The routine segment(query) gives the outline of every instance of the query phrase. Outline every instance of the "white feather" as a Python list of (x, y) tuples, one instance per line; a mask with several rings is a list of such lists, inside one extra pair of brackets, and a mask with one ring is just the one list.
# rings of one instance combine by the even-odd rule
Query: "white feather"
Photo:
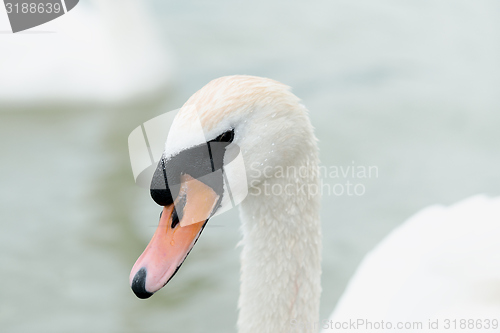
[(10, 28), (6, 11), (0, 11), (0, 40), (2, 47), (0, 58), (0, 103), (15, 106), (38, 105), (42, 102), (63, 102), (112, 103), (128, 101), (164, 91), (171, 79), (171, 64), (164, 44), (161, 40), (154, 24), (140, 0), (100, 0), (88, 2), (81, 2), (70, 11), (54, 20), (32, 29), (14, 34), (6, 33)]
[[(240, 333), (269, 332), (296, 333), (305, 331), (291, 325), (293, 320), (304, 322), (317, 321), (319, 317), (321, 240), (319, 209), (320, 198), (318, 193), (299, 193), (266, 196), (264, 186), (278, 186), (283, 189), (290, 184), (295, 190), (303, 185), (318, 184), (318, 177), (314, 172), (318, 164), (316, 140), (306, 110), (285, 85), (268, 79), (246, 76), (222, 77), (209, 83), (187, 102), (176, 116), (166, 145), (165, 156), (171, 156), (181, 150), (210, 139), (234, 127), (235, 134), (234, 143), (241, 148), (247, 177), (239, 177), (237, 168), (227, 168), (228, 178), (238, 179), (250, 185), (249, 194), (240, 207), (243, 237), (240, 243), (243, 247), (241, 257), (241, 289), (239, 303), (238, 329)], [(298, 177), (292, 174), (276, 177), (274, 173), (266, 172), (277, 166), (291, 166), (309, 171), (306, 177)], [(199, 133), (201, 126), (203, 133)]]
[[(174, 135), (164, 154), (168, 156), (233, 128), (235, 132), (234, 143), (240, 146), (244, 160), (249, 194), (239, 208), (242, 225), (241, 284), (239, 307), (238, 329), (240, 333), (281, 333), (316, 332), (324, 323), (319, 321), (321, 238), (319, 211), (320, 196), (317, 192), (308, 190), (265, 194), (266, 189), (299, 189), (318, 184), (318, 161), (316, 141), (306, 110), (286, 86), (272, 80), (247, 76), (231, 76), (212, 81), (190, 98), (177, 115), (172, 126)], [(421, 211), (392, 233), (364, 259), (331, 317), (331, 323), (360, 319), (376, 322), (422, 322), (424, 330), (429, 320), (457, 319), (468, 318), (499, 319), (500, 305), (500, 200), (478, 195), (450, 207), (433, 206)], [(291, 170), (307, 170), (307, 173), (275, 173), (278, 167)], [(380, 332), (380, 329), (366, 330), (362, 327), (352, 330), (358, 332), (369, 331)], [(204, 133), (193, 136), (193, 131)], [(231, 178), (239, 179), (236, 172)]]
[[(370, 253), (365, 257), (340, 300), (330, 319), (334, 323), (341, 323), (361, 319), (377, 322), (383, 321), (392, 323), (423, 322), (423, 330), (402, 329), (401, 332), (449, 332), (454, 330), (445, 330), (445, 320), (478, 319), (499, 319), (500, 307), (500, 243), (497, 238), (500, 233), (500, 198), (489, 198), (485, 196), (474, 196), (449, 207), (439, 206), (432, 206), (421, 211), (395, 230)], [(381, 330), (359, 329), (353, 330), (346, 329), (341, 332), (373, 332)], [(429, 329), (429, 321), (439, 320), (439, 329)], [(456, 330), (462, 332), (476, 332), (481, 330), (468, 328)]]

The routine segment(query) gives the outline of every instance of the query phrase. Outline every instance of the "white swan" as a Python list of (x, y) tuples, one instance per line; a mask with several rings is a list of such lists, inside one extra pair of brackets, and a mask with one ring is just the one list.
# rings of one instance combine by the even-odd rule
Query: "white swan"
[(0, 9), (0, 42), (2, 49), (0, 57), (0, 104), (17, 106), (36, 105), (46, 102), (79, 103), (121, 103), (162, 92), (169, 83), (171, 78), (170, 60), (167, 51), (141, 1), (129, 0), (101, 0), (81, 3), (61, 17), (29, 30), (14, 34), (9, 33), (10, 27), (6, 11)]
[[(500, 232), (500, 198), (489, 198), (485, 196), (474, 196), (449, 207), (439, 206), (431, 206), (421, 211), (395, 230), (370, 253), (366, 256), (348, 285), (329, 321), (324, 323), (326, 328), (344, 325), (342, 332), (381, 332), (374, 325), (380, 325), (383, 319), (387, 331), (402, 332), (474, 332), (497, 330), (500, 326), (500, 243), (498, 239)], [(360, 320), (359, 326), (348, 326), (349, 322)], [(490, 330), (484, 329), (489, 324)], [(387, 323), (393, 326), (388, 328)]]
[[(236, 170), (225, 167), (226, 177), (241, 183), (229, 186), (232, 192), (240, 190), (242, 185), (251, 185), (250, 194), (239, 207), (243, 233), (238, 328), (239, 332), (316, 332), (329, 322), (319, 320), (321, 232), (319, 214), (319, 193), (313, 189), (318, 183), (316, 169), (318, 162), (316, 141), (306, 110), (286, 86), (272, 80), (247, 76), (234, 76), (215, 79), (191, 97), (178, 114), (172, 125), (164, 156), (152, 180), (152, 195), (156, 202), (165, 207), (157, 230), (150, 243), (131, 271), (130, 284), (138, 297), (147, 298), (164, 286), (177, 271), (199, 236), (213, 209), (231, 195), (222, 177), (203, 181), (201, 176), (221, 168), (240, 146), (246, 168), (246, 178), (236, 176)], [(483, 315), (484, 319), (499, 312), (500, 265), (491, 265), (499, 262), (500, 250), (496, 236), (500, 233), (500, 200), (477, 197), (449, 208), (432, 207), (417, 215), (393, 233), (365, 260), (331, 319), (333, 323), (357, 319), (400, 322), (422, 320), (424, 325), (436, 316)], [(212, 145), (211, 153), (203, 153), (208, 141)], [(270, 194), (272, 187), (282, 195)], [(324, 332), (331, 332), (336, 326), (330, 326)], [(215, 143), (221, 144), (221, 150), (216, 151)], [(340, 331), (348, 331), (349, 327), (341, 327)], [(205, 135), (198, 135), (200, 127)], [(467, 312), (456, 312), (457, 307)], [(165, 177), (170, 185), (165, 187)], [(362, 326), (354, 331), (364, 331)]]
[[(194, 94), (182, 108), (172, 124), (164, 155), (167, 173), (192, 175), (204, 166), (189, 170), (189, 153), (198, 158), (197, 150), (211, 140), (229, 143), (225, 155), (212, 152), (213, 164), (222, 164), (215, 156), (226, 159), (238, 145), (246, 165), (246, 177), (233, 177), (234, 170), (226, 169), (227, 177), (239, 180), (244, 180), (246, 184), (231, 184), (231, 190), (251, 183), (250, 193), (240, 206), (243, 235), (241, 261), (241, 283), (238, 324), (239, 332), (305, 332), (293, 322), (318, 322), (320, 290), (320, 256), (321, 238), (319, 212), (319, 194), (299, 191), (305, 186), (317, 184), (317, 175), (313, 172), (318, 162), (316, 140), (305, 108), (286, 86), (272, 80), (247, 76), (234, 76), (216, 79)], [(154, 199), (165, 207), (157, 230), (150, 243), (131, 271), (130, 280), (134, 292), (141, 298), (148, 297), (162, 287), (174, 274), (192, 247), (205, 223), (197, 223), (182, 227), (183, 221), (188, 221), (197, 213), (198, 221), (207, 219), (211, 209), (219, 196), (228, 197), (228, 189), (215, 181), (209, 186), (186, 176), (187, 189), (178, 196), (156, 190), (152, 191)], [(266, 178), (264, 171), (279, 166), (292, 166), (301, 173)], [(256, 194), (256, 189), (264, 190), (266, 180), (268, 185), (288, 189), (281, 196)], [(162, 163), (153, 178), (153, 184), (163, 182)], [(172, 198), (185, 203), (176, 207), (180, 214), (173, 214)], [(197, 135), (197, 114), (206, 138)], [(181, 155), (186, 151), (188, 158)], [(192, 162), (199, 163), (200, 157)]]

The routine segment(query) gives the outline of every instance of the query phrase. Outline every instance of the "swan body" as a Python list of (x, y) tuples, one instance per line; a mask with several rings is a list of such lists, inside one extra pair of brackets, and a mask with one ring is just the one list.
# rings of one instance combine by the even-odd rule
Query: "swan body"
[[(241, 280), (238, 325), (239, 333), (316, 332), (325, 324), (334, 323), (323, 332), (350, 331), (350, 326), (337, 328), (335, 324), (361, 319), (373, 322), (421, 322), (423, 326), (414, 330), (419, 332), (427, 328), (430, 320), (441, 320), (441, 329), (445, 319), (480, 318), (494, 320), (500, 311), (500, 244), (497, 237), (500, 232), (500, 198), (492, 199), (482, 196), (473, 197), (450, 207), (433, 206), (422, 211), (393, 232), (365, 258), (340, 301), (329, 322), (319, 321), (321, 238), (319, 211), (320, 194), (314, 188), (318, 183), (318, 161), (316, 140), (305, 108), (286, 86), (273, 80), (248, 76), (230, 76), (214, 80), (192, 96), (180, 110), (172, 124), (162, 158), (153, 177), (151, 191), (153, 199), (164, 208), (157, 231), (146, 249), (131, 270), (130, 284), (138, 297), (147, 298), (164, 286), (175, 274), (200, 235), (211, 215), (196, 206), (222, 210), (230, 195), (237, 196), (248, 186), (249, 194), (239, 207), (242, 226)], [(217, 174), (214, 165), (221, 165), (226, 178), (233, 180), (229, 190), (228, 181), (219, 186), (216, 179), (200, 181), (206, 175), (199, 172), (205, 162), (212, 174)], [(240, 150), (244, 161), (244, 176), (225, 162)], [(174, 190), (176, 173), (180, 174), (180, 190)], [(205, 147), (211, 147), (210, 159), (199, 151)], [(186, 216), (193, 216), (195, 210), (203, 212), (191, 223)], [(382, 331), (365, 328), (361, 326), (352, 330), (357, 332)], [(222, 154), (217, 152), (215, 143), (223, 146)], [(190, 154), (198, 158), (189, 161)], [(199, 181), (192, 177), (197, 172)], [(396, 325), (389, 330), (398, 331)], [(402, 331), (412, 331), (405, 327)]]
[[(445, 329), (447, 321), (476, 319), (487, 320), (499, 319), (500, 307), (500, 243), (497, 238), (500, 233), (500, 198), (490, 198), (481, 195), (472, 197), (448, 207), (435, 205), (422, 210), (396, 229), (370, 253), (366, 256), (354, 275), (325, 328), (330, 328), (334, 325), (360, 319), (379, 323), (383, 320), (394, 325), (390, 331), (401, 332), (478, 332), (479, 328)], [(345, 326), (340, 332), (369, 332), (382, 331), (361, 326), (356, 328)], [(422, 330), (415, 327), (398, 330), (395, 325), (399, 323), (422, 322)], [(429, 320), (440, 325), (429, 329)], [(325, 333), (332, 330), (324, 329)]]
[(4, 105), (21, 106), (39, 105), (43, 103), (120, 103), (162, 92), (169, 82), (171, 75), (170, 61), (166, 50), (140, 1), (128, 0), (124, 1), (102, 0), (82, 3), (58, 18), (32, 29), (14, 34), (8, 32), (10, 28), (6, 11), (0, 11), (0, 41), (2, 48), (0, 59), (0, 103)]

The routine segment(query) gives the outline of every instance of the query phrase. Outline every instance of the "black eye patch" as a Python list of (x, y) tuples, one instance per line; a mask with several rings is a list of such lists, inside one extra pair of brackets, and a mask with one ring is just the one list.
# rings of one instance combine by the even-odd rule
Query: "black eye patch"
[[(222, 172), (209, 177), (203, 177), (223, 168), (225, 151), (227, 146), (234, 140), (234, 128), (205, 143), (185, 150), (166, 160), (163, 157), (159, 162), (152, 179), (150, 188), (151, 196), (156, 203), (162, 206), (167, 206), (173, 203), (179, 192), (181, 175), (186, 174), (205, 183), (206, 185), (211, 187), (214, 191), (222, 197), (223, 187)], [(229, 163), (239, 154), (239, 147), (235, 146), (231, 150), (236, 149), (235, 153), (230, 155), (225, 163)]]
[(210, 142), (226, 142), (231, 143), (234, 139), (234, 129), (232, 129), (228, 131), (224, 133), (223, 133), (217, 137), (213, 140), (209, 141)]

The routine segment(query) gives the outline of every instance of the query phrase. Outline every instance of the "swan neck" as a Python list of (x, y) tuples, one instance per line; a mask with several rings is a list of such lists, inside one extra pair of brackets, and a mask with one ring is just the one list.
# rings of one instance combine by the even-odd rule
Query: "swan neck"
[[(320, 284), (321, 236), (319, 212), (320, 195), (301, 189), (310, 188), (310, 184), (318, 185), (318, 177), (312, 172), (305, 177), (301, 177), (295, 174), (266, 179), (268, 188), (288, 190), (279, 195), (272, 194), (266, 195), (263, 182), (257, 187), (262, 190), (258, 196), (256, 188), (252, 188), (249, 195), (242, 204), (240, 210), (243, 234), (241, 260), (242, 264), (238, 327), (240, 333), (261, 332), (310, 332), (301, 324), (310, 325), (317, 322), (319, 318), (319, 302), (321, 290)], [(298, 167), (306, 167), (310, 170), (316, 170), (317, 164), (315, 149), (311, 149), (312, 153)]]

